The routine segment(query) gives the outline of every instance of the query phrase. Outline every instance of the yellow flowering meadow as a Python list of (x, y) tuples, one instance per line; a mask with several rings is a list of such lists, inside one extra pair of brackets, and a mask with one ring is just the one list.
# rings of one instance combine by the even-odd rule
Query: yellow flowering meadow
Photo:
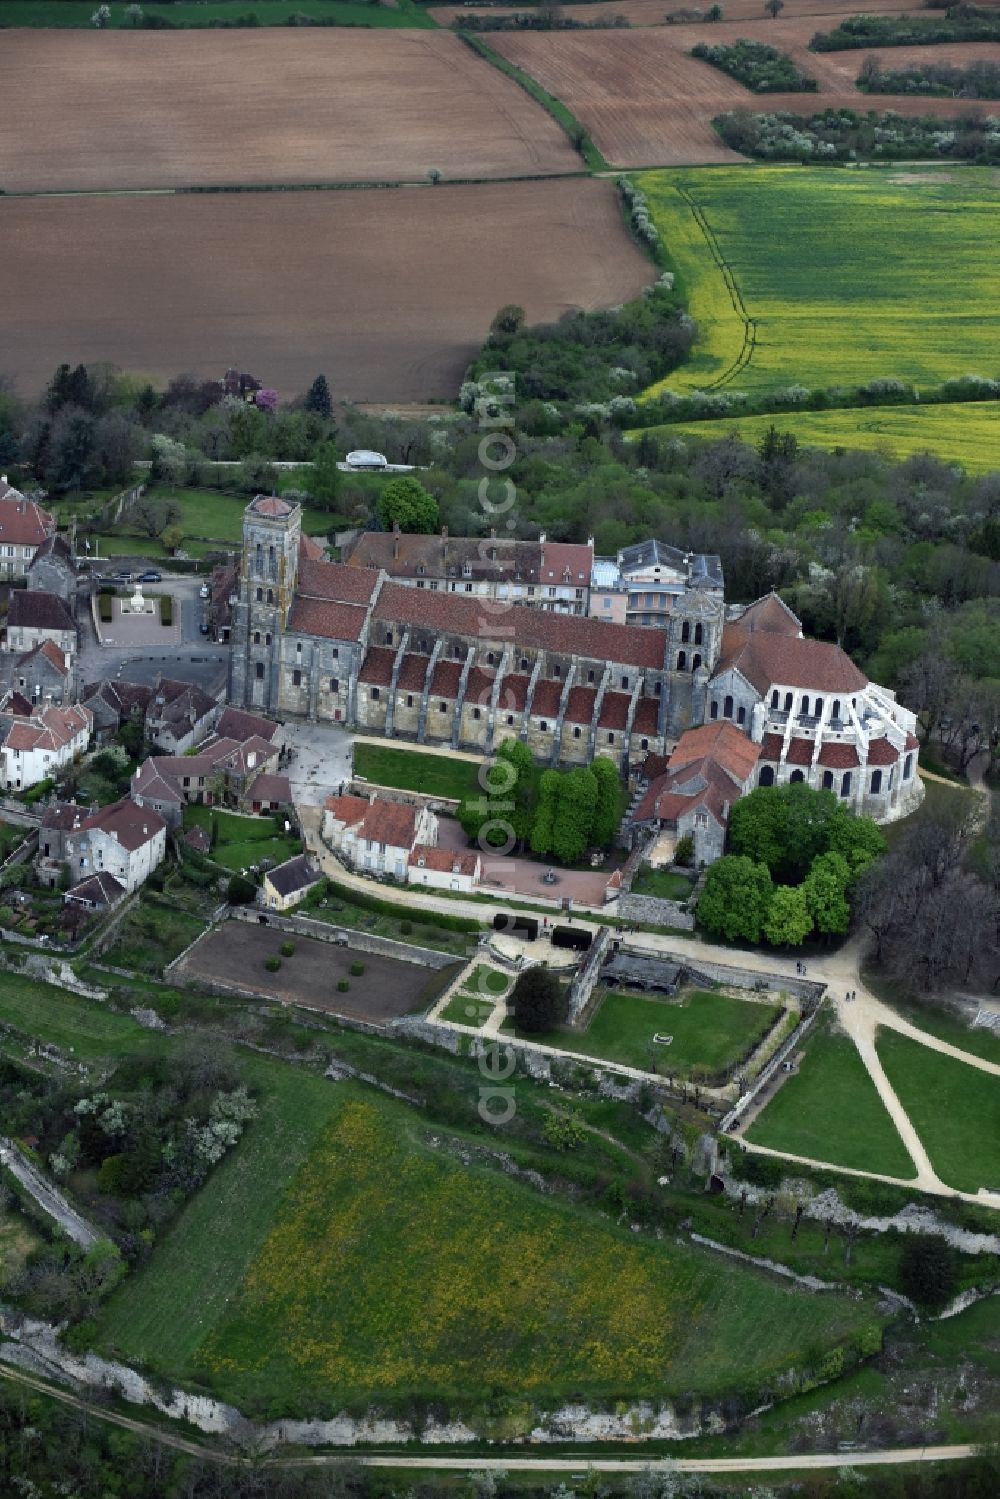
[(272, 1228), (222, 1319), (208, 1335), (194, 1360), (195, 1371), (221, 1393), (241, 1403), (264, 1394), (273, 1409), (317, 1413), (350, 1403), (439, 1397), (457, 1407), (497, 1394), (551, 1399), (570, 1394), (607, 1397), (732, 1388), (737, 1364), (753, 1381), (781, 1371), (805, 1352), (848, 1337), (866, 1319), (856, 1304), (834, 1296), (809, 1297), (676, 1242), (639, 1238), (427, 1144), (411, 1111), (345, 1093), (340, 1111), (290, 1185)]

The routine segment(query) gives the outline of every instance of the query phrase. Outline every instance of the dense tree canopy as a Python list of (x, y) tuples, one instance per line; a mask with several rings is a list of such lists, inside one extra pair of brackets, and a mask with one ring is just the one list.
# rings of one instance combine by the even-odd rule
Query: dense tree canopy
[(410, 476), (402, 476), (386, 483), (378, 499), (377, 506), (379, 520), (386, 530), (398, 524), (402, 531), (416, 533), (427, 533), (435, 531), (438, 525), (438, 505), (433, 496), (426, 491), (420, 481)]
[(534, 966), (523, 971), (516, 980), (509, 1002), (517, 1029), (530, 1034), (540, 1034), (549, 1031), (566, 1020), (568, 1009), (568, 994), (553, 971), (543, 966)]

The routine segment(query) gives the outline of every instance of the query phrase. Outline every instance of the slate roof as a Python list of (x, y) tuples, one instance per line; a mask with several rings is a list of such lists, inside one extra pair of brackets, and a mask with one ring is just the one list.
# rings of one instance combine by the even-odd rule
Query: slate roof
[(221, 738), (230, 738), (239, 742), (252, 737), (261, 738), (272, 743), (278, 730), (277, 723), (253, 713), (232, 707), (226, 707), (215, 727), (216, 734)]
[(290, 782), (287, 776), (265, 772), (254, 780), (247, 794), (252, 801), (274, 803), (287, 806), (292, 800)]
[(68, 901), (76, 901), (82, 903), (111, 906), (126, 894), (125, 887), (112, 875), (106, 871), (98, 871), (67, 890), (64, 899)]
[(62, 831), (71, 830), (77, 821), (82, 819), (86, 814), (86, 809), (74, 802), (55, 801), (46, 807), (42, 817), (41, 828)]
[(266, 879), (279, 894), (286, 896), (317, 882), (323, 876), (312, 864), (306, 854), (301, 854), (267, 871)]
[(100, 809), (85, 818), (81, 824), (81, 831), (94, 831), (101, 830), (113, 836), (120, 846), (130, 852), (136, 851), (150, 841), (167, 826), (154, 808), (140, 806), (127, 797)]
[(75, 576), (76, 570), (71, 549), (67, 537), (57, 532), (45, 538), (38, 547), (29, 567), (29, 573), (41, 559), (52, 558), (63, 564)]

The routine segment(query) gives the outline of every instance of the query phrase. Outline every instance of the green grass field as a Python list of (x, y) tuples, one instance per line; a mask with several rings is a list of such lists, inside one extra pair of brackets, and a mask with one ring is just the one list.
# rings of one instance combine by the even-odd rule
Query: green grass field
[(436, 754), (417, 752), (363, 742), (354, 742), (354, 773), (377, 785), (419, 791), (425, 794), (460, 800), (481, 791), (478, 780), (479, 765), (474, 762)]
[(1000, 1078), (934, 1051), (898, 1033), (883, 1028), (877, 1036), (877, 1050), (888, 1077), (916, 1129), (939, 1177), (954, 1189), (975, 1193), (982, 1187), (1000, 1191)]
[[(799, 167), (757, 166), (646, 172), (638, 177), (700, 334), (691, 358), (661, 384), (679, 392), (720, 385), (759, 394), (797, 384), (813, 387), (861, 384), (879, 376), (930, 384), (968, 373), (995, 375), (1000, 328), (1000, 282), (989, 272), (1000, 230), (1000, 178), (990, 169), (851, 172)], [(748, 322), (756, 328), (752, 352), (747, 342)]]
[(187, 912), (171, 907), (168, 900), (143, 897), (128, 913), (118, 930), (114, 940), (103, 956), (112, 966), (135, 969), (146, 974), (157, 975), (205, 930), (206, 922)]
[(106, 1010), (98, 1003), (11, 973), (5, 973), (0, 982), (0, 1021), (53, 1044), (82, 1058), (113, 1058), (144, 1052), (161, 1052), (167, 1043), (159, 1033), (145, 1029), (130, 1017)]
[(729, 1390), (735, 1368), (750, 1386), (835, 1341), (847, 1340), (872, 1318), (866, 1308), (836, 1296), (812, 1297), (680, 1244), (641, 1239), (601, 1218), (541, 1196), (486, 1168), (467, 1167), (425, 1145), (417, 1114), (346, 1084), (335, 1088), (288, 1069), (288, 1084), (275, 1082), (280, 1068), (261, 1062), (261, 1084), (269, 1091), (264, 1116), (179, 1216), (145, 1268), (114, 1297), (101, 1322), (100, 1344), (187, 1381), (194, 1379), (259, 1414), (334, 1412), (347, 1404), (437, 1397), (461, 1407), (495, 1396), (558, 1398), (571, 1392), (605, 1396)]
[(232, 871), (240, 871), (267, 859), (279, 864), (301, 851), (301, 842), (283, 832), (283, 819), (275, 817), (254, 817), (226, 812), (199, 804), (192, 804), (184, 809), (184, 828), (198, 826), (215, 833), (215, 839), (210, 856), (215, 862)]
[(668, 869), (653, 869), (643, 864), (634, 878), (631, 889), (633, 894), (653, 896), (657, 898), (678, 901), (686, 901), (690, 895), (693, 887), (693, 879)]
[(449, 1001), (441, 1013), (441, 1018), (453, 1023), (479, 1028), (492, 1016), (497, 999), (505, 994), (510, 985), (510, 976), (485, 965), (477, 965), (464, 981), (461, 988)]
[[(697, 1067), (712, 1075), (735, 1063), (749, 1046), (763, 1039), (782, 1013), (781, 1005), (739, 999), (717, 992), (687, 990), (677, 999), (614, 991), (605, 994), (585, 1031), (563, 1029), (528, 1038), (540, 1043), (650, 1071), (654, 1068), (663, 1075), (690, 1076)], [(652, 1043), (655, 1034), (672, 1035), (670, 1045)]]
[(801, 445), (828, 449), (843, 448), (882, 452), (898, 460), (929, 449), (945, 461), (958, 463), (971, 475), (1000, 469), (1000, 401), (899, 407), (859, 408), (814, 412), (783, 413), (701, 422), (669, 424), (653, 429), (664, 438), (680, 435), (712, 441), (733, 432), (745, 442), (756, 445), (772, 424), (781, 432), (792, 432)]
[(820, 1028), (807, 1039), (797, 1073), (789, 1077), (745, 1134), (749, 1142), (824, 1162), (912, 1180), (915, 1168), (861, 1061), (852, 1040)]
[[(180, 27), (201, 26), (214, 19), (234, 20), (241, 15), (254, 14), (261, 26), (285, 25), (294, 12), (303, 12), (317, 19), (334, 19), (340, 25), (387, 27), (429, 27), (435, 24), (422, 7), (409, 0), (397, 0), (393, 8), (359, 0), (183, 0), (169, 4), (147, 3), (141, 5), (145, 14), (162, 16)], [(90, 28), (95, 6), (90, 0), (0, 0), (0, 25), (14, 27)], [(110, 27), (128, 29), (124, 4), (110, 4)]]

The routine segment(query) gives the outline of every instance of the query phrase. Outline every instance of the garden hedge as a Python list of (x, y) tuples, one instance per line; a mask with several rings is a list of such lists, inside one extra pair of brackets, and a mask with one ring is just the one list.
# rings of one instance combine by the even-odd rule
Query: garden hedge
[(553, 927), (552, 938), (552, 943), (554, 947), (570, 948), (585, 952), (593, 943), (593, 934), (583, 929), (561, 926)]

